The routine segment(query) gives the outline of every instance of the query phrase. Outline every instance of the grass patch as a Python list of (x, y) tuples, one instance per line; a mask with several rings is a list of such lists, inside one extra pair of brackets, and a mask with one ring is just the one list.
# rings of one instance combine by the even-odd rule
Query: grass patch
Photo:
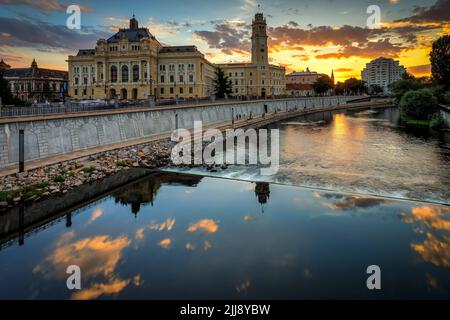
[(61, 183), (65, 181), (65, 179), (66, 179), (64, 174), (60, 174), (56, 176), (53, 179), (53, 181), (57, 183)]
[(116, 163), (116, 165), (121, 166), (126, 166), (127, 165), (125, 161), (123, 160), (117, 160)]
[(0, 191), (0, 202), (8, 202), (8, 203), (13, 201), (13, 199), (21, 195), (22, 189), (15, 189), (17, 190)]
[(96, 170), (94, 166), (90, 166), (90, 167), (83, 168), (81, 171), (85, 173), (88, 173), (89, 174)]

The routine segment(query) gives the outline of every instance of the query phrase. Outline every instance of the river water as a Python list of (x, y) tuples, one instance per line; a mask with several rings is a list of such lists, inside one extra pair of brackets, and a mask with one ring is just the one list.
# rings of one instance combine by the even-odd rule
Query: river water
[(170, 167), (170, 171), (184, 172), (252, 181), (263, 181), (316, 188), (406, 199), (412, 199), (435, 202), (443, 204), (450, 204), (450, 132), (431, 132), (427, 130), (408, 130), (400, 126), (398, 111), (395, 107), (379, 110), (336, 112), (326, 112), (295, 118), (272, 125), (267, 128), (280, 129), (280, 169), (274, 176), (260, 176), (260, 166), (230, 166), (225, 170), (220, 169), (216, 172), (210, 172), (203, 168), (182, 169)]
[[(0, 213), (0, 299), (329, 299), (355, 299), (450, 298), (450, 211), (449, 202), (449, 144), (446, 136), (420, 132), (408, 132), (397, 125), (398, 118), (395, 109), (387, 109), (376, 113), (327, 113), (293, 119), (271, 127), (281, 129), (281, 170), (267, 182), (244, 181), (262, 179), (256, 168), (233, 167), (214, 173), (217, 177), (172, 173), (136, 174), (131, 178), (110, 177), (93, 185), (86, 185), (61, 197)], [(367, 290), (367, 266), (378, 265), (381, 271), (381, 290)], [(68, 266), (78, 266), (81, 271), (81, 290), (68, 290)], [(391, 196), (424, 199), (436, 203), (395, 199)], [(107, 188), (112, 181), (122, 186)], [(369, 194), (390, 195), (390, 197), (378, 197)], [(321, 125), (310, 123), (324, 121)]]

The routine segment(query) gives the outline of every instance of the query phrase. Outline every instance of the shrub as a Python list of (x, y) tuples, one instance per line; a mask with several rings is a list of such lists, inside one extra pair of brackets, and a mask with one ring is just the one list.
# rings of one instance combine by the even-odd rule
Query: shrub
[(439, 129), (444, 127), (445, 125), (444, 119), (443, 119), (441, 114), (439, 111), (434, 114), (433, 115), (430, 122), (430, 127), (434, 129)]
[(446, 91), (443, 97), (443, 100), (445, 104), (450, 104), (450, 90), (448, 91)]
[(406, 92), (402, 97), (399, 104), (401, 117), (405, 120), (410, 118), (417, 119), (430, 119), (433, 114), (437, 111), (437, 100), (430, 89), (421, 89), (419, 90)]

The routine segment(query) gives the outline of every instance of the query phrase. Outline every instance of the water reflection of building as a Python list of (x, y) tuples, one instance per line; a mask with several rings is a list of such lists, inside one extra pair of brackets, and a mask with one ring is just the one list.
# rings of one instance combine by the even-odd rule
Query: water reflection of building
[(126, 206), (131, 204), (131, 211), (136, 216), (139, 212), (142, 205), (153, 204), (156, 198), (157, 193), (162, 185), (176, 185), (178, 184), (186, 186), (196, 186), (202, 178), (197, 176), (164, 174), (164, 175), (157, 176), (138, 181), (135, 184), (129, 185), (114, 193), (115, 202)]
[(269, 183), (263, 182), (258, 182), (257, 184), (256, 182), (255, 193), (256, 197), (257, 195), (258, 201), (261, 205), (262, 203), (262, 205), (267, 203), (269, 198), (270, 192), (270, 187)]

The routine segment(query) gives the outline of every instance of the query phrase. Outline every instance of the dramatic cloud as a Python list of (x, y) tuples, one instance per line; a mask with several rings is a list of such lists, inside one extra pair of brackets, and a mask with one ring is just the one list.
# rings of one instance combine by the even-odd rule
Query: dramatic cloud
[(393, 44), (387, 39), (374, 42), (369, 42), (365, 44), (358, 46), (348, 46), (344, 47), (336, 52), (317, 55), (315, 57), (318, 59), (327, 59), (334, 58), (339, 59), (343, 58), (358, 57), (373, 59), (382, 56), (389, 58), (397, 58), (402, 50), (406, 48), (403, 45)]
[[(19, 5), (28, 6), (32, 8), (40, 11), (44, 13), (48, 13), (52, 11), (66, 11), (66, 10), (70, 4), (63, 4), (56, 0), (0, 0), (0, 5), (7, 6), (15, 6)], [(84, 6), (80, 6), (81, 12), (87, 12), (91, 11), (90, 7)]]
[(0, 48), (5, 46), (14, 47), (31, 47), (43, 51), (55, 50), (67, 53), (73, 53), (78, 49), (95, 47), (96, 40), (110, 36), (110, 33), (99, 31), (91, 27), (85, 27), (80, 31), (69, 30), (66, 26), (60, 25), (53, 25), (37, 19), (33, 19), (28, 17), (21, 16), (13, 18), (5, 17), (0, 17), (0, 30), (2, 30), (2, 34), (6, 34), (9, 36), (1, 36)]
[(450, 0), (437, 0), (435, 4), (429, 7), (415, 7), (413, 10), (413, 15), (409, 17), (402, 19), (396, 20), (399, 21), (422, 22), (440, 22), (438, 23), (446, 22), (450, 22)]
[(337, 68), (339, 69), (335, 69), (334, 72), (350, 72), (354, 70), (350, 68)]
[(215, 23), (214, 27), (215, 31), (195, 31), (194, 34), (202, 40), (206, 41), (210, 48), (220, 49), (224, 54), (231, 55), (235, 53), (248, 54), (251, 48), (250, 35), (250, 26), (244, 22), (223, 20)]

